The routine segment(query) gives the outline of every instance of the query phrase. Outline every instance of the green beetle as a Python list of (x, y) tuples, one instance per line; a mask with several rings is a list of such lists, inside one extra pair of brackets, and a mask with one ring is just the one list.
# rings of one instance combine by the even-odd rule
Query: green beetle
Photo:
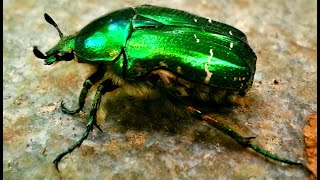
[[(88, 63), (97, 66), (97, 71), (85, 80), (79, 98), (79, 107), (75, 110), (69, 110), (61, 102), (61, 108), (64, 113), (73, 114), (80, 112), (83, 108), (88, 91), (92, 85), (103, 78), (106, 72), (109, 77), (101, 83), (96, 91), (88, 120), (87, 128), (80, 140), (53, 160), (58, 169), (58, 162), (67, 154), (70, 153), (82, 143), (88, 136), (94, 125), (101, 130), (96, 123), (96, 114), (100, 104), (101, 96), (122, 86), (134, 89), (141, 84), (148, 89), (141, 94), (145, 95), (155, 89), (164, 88), (175, 102), (181, 102), (187, 110), (199, 116), (199, 119), (203, 120), (231, 137), (243, 146), (249, 147), (263, 155), (272, 159), (289, 164), (301, 164), (277, 156), (250, 143), (251, 137), (244, 137), (223, 124), (204, 114), (191, 104), (184, 103), (199, 101), (207, 105), (211, 104), (236, 103), (238, 99), (245, 95), (252, 84), (256, 66), (256, 55), (248, 44), (245, 34), (233, 27), (225, 24), (201, 17), (179, 10), (147, 5), (123, 9), (107, 14), (91, 22), (76, 34), (69, 36), (64, 35), (50, 16), (45, 14), (46, 21), (54, 26), (58, 31), (61, 39), (57, 45), (44, 54), (35, 46), (33, 50), (35, 56), (41, 59), (45, 59), (45, 64), (49, 65), (62, 60), (69, 61), (74, 59), (81, 63)], [(190, 98), (192, 101), (183, 101)]]

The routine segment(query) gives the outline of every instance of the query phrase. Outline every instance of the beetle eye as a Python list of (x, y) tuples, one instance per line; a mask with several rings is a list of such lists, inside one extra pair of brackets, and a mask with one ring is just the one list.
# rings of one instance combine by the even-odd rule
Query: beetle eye
[(68, 52), (64, 53), (61, 57), (61, 59), (66, 61), (70, 61), (74, 59), (74, 53), (72, 52), (68, 53), (70, 52)]

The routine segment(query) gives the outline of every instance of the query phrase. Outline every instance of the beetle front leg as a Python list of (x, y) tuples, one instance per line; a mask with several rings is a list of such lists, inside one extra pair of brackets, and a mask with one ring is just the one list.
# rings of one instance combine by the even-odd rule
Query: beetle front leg
[(61, 105), (61, 109), (64, 113), (73, 115), (79, 112), (83, 109), (85, 103), (85, 99), (89, 90), (92, 86), (94, 84), (100, 80), (104, 75), (106, 70), (106, 66), (99, 66), (97, 71), (84, 81), (83, 87), (80, 93), (78, 104), (80, 106), (75, 110), (70, 110), (64, 106), (64, 102), (62, 100)]
[(87, 122), (86, 131), (83, 133), (81, 138), (73, 145), (63, 152), (57, 156), (53, 162), (58, 170), (58, 164), (63, 157), (69, 153), (70, 153), (75, 149), (78, 147), (80, 147), (82, 143), (88, 136), (91, 130), (92, 132), (94, 124), (98, 129), (102, 131), (100, 127), (96, 124), (96, 117), (97, 111), (100, 105), (102, 94), (103, 96), (106, 92), (110, 92), (120, 87), (119, 86), (114, 84), (113, 84), (112, 80), (108, 79), (108, 80), (103, 81), (99, 86), (94, 97), (89, 116), (88, 115)]
[(239, 134), (229, 127), (220, 122), (208, 115), (204, 114), (200, 111), (195, 108), (190, 106), (186, 106), (187, 110), (188, 110), (196, 114), (203, 120), (214, 127), (221, 131), (225, 134), (229, 136), (236, 141), (241, 145), (245, 147), (248, 147), (261, 154), (264, 156), (274, 160), (277, 161), (292, 165), (304, 165), (301, 163), (296, 162), (283, 158), (282, 158), (263, 149), (258, 146), (251, 144), (250, 139), (254, 138), (252, 137), (244, 137)]

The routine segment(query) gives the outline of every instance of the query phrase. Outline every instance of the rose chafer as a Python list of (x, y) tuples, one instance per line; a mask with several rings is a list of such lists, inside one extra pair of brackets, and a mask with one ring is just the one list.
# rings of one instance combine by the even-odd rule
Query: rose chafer
[[(103, 81), (99, 86), (94, 97), (90, 113), (87, 119), (87, 127), (80, 140), (59, 155), (54, 161), (57, 168), (60, 160), (66, 155), (81, 145), (95, 126), (101, 130), (96, 123), (96, 115), (102, 95), (123, 86), (130, 88), (133, 95), (146, 95), (160, 88), (165, 90), (168, 94), (175, 103), (179, 102), (189, 111), (197, 115), (199, 119), (203, 120), (232, 138), (244, 147), (248, 147), (265, 156), (277, 161), (297, 165), (301, 164), (284, 158), (279, 157), (249, 142), (252, 137), (244, 137), (227, 126), (209, 116), (204, 114), (189, 102), (200, 102), (207, 105), (214, 104), (237, 103), (238, 99), (245, 95), (252, 84), (256, 67), (256, 55), (248, 44), (246, 35), (234, 27), (179, 10), (147, 5), (123, 9), (107, 14), (91, 22), (76, 34), (65, 37), (57, 25), (49, 15), (44, 15), (46, 21), (54, 26), (58, 31), (61, 39), (57, 45), (44, 54), (35, 46), (33, 50), (36, 57), (45, 60), (45, 65), (50, 65), (62, 60), (66, 61), (75, 60), (81, 63), (88, 63), (97, 67), (96, 72), (86, 79), (80, 92), (78, 108), (74, 110), (70, 110), (61, 103), (61, 108), (64, 113), (73, 114), (80, 112), (84, 106), (88, 90), (106, 74), (108, 78)], [(145, 91), (134, 91), (142, 85)]]

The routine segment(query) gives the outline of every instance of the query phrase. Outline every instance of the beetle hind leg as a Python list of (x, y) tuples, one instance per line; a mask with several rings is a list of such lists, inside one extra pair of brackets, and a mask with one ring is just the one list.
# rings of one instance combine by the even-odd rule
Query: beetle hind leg
[(88, 78), (84, 81), (82, 90), (81, 90), (79, 98), (78, 105), (79, 107), (75, 110), (69, 110), (69, 109), (65, 107), (65, 105), (63, 101), (61, 103), (61, 109), (63, 113), (72, 115), (80, 112), (83, 108), (85, 103), (85, 99), (87, 95), (89, 90), (92, 86), (94, 84), (100, 80), (104, 76), (106, 69), (106, 67), (104, 66), (99, 66), (96, 72), (94, 73)]
[(282, 158), (263, 149), (258, 146), (251, 144), (250, 140), (256, 137), (244, 137), (239, 134), (229, 127), (220, 122), (208, 115), (202, 114), (202, 112), (190, 106), (186, 106), (187, 110), (195, 114), (200, 118), (205, 121), (209, 124), (221, 131), (225, 134), (229, 136), (236, 141), (241, 145), (244, 147), (248, 147), (261, 154), (264, 156), (274, 160), (277, 161), (292, 165), (304, 165), (301, 163), (296, 162), (286, 159), (287, 158)]
[(59, 170), (58, 168), (58, 164), (63, 157), (70, 153), (75, 149), (78, 147), (80, 147), (82, 143), (89, 135), (90, 131), (94, 130), (93, 129), (93, 126), (95, 126), (100, 130), (102, 131), (100, 127), (96, 124), (96, 116), (98, 108), (99, 108), (102, 96), (103, 95), (107, 92), (110, 92), (120, 87), (119, 86), (114, 84), (113, 84), (112, 80), (108, 79), (104, 81), (99, 85), (99, 86), (94, 97), (89, 116), (88, 116), (87, 120), (87, 124), (86, 129), (82, 135), (82, 137), (73, 145), (63, 152), (57, 156), (53, 162), (55, 165), (57, 170)]

